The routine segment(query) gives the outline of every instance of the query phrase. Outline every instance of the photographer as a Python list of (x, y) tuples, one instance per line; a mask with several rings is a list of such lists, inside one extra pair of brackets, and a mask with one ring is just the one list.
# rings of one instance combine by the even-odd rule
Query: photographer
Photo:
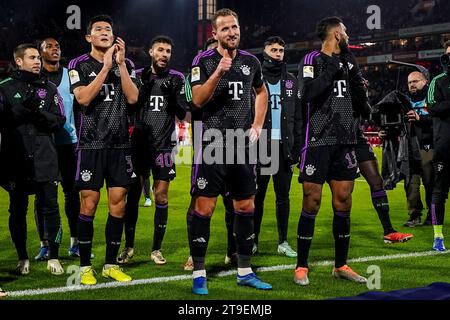
[(444, 43), (445, 53), (441, 58), (441, 62), (444, 69), (444, 72), (434, 78), (431, 83), (428, 93), (428, 98), (429, 112), (432, 118), (433, 124), (433, 138), (434, 152), (433, 161), (435, 172), (434, 186), (431, 203), (432, 222), (434, 231), (434, 240), (433, 249), (437, 251), (445, 251), (444, 240), (442, 229), (443, 225), (445, 210), (445, 202), (447, 198), (449, 189), (448, 168), (450, 160), (450, 78), (450, 41)]
[(420, 160), (416, 160), (410, 155), (410, 182), (404, 186), (407, 198), (408, 209), (410, 218), (403, 226), (412, 227), (421, 224), (421, 219), (423, 207), (420, 194), (420, 188), (421, 178), (425, 188), (426, 202), (428, 210), (427, 217), (423, 224), (431, 224), (431, 197), (433, 186), (433, 171), (432, 158), (433, 158), (432, 141), (433, 137), (432, 132), (432, 121), (428, 113), (426, 102), (426, 97), (428, 90), (427, 80), (425, 75), (417, 70), (408, 74), (408, 95), (413, 109), (407, 112), (408, 121), (411, 123), (409, 141), (412, 150), (418, 145), (420, 156)]
[(61, 226), (57, 196), (58, 163), (53, 134), (63, 127), (65, 121), (61, 99), (54, 84), (48, 82), (46, 78), (41, 76), (41, 64), (39, 52), (36, 47), (30, 44), (21, 44), (14, 51), (14, 58), (18, 69), (13, 72), (11, 77), (0, 83), (0, 99), (3, 111), (1, 128), (2, 132), (2, 147), (0, 157), (0, 167), (3, 171), (3, 186), (9, 192), (10, 202), (9, 230), (16, 248), (19, 260), (16, 271), (19, 275), (29, 274), (29, 262), (26, 247), (27, 229), (26, 218), (29, 194), (36, 194), (36, 204), (43, 213), (44, 221), (44, 234), (49, 243), (49, 258), (47, 267), (53, 275), (61, 275), (65, 272), (58, 259), (58, 251), (61, 238)]

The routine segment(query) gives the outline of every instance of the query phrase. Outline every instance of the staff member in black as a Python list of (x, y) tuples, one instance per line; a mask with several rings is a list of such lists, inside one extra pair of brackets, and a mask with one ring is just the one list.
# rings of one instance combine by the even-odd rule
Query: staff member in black
[[(256, 253), (263, 213), (264, 201), (271, 175), (272, 176), (276, 198), (276, 214), (279, 240), (278, 245), (278, 253), (294, 258), (297, 257), (297, 253), (291, 248), (287, 241), (288, 224), (290, 208), (289, 194), (292, 176), (292, 166), (298, 159), (294, 151), (294, 138), (301, 135), (301, 109), (297, 95), (297, 81), (295, 77), (286, 71), (284, 60), (284, 51), (285, 43), (283, 39), (277, 36), (271, 36), (264, 43), (265, 48), (263, 53), (264, 59), (262, 66), (262, 71), (269, 94), (269, 101), (270, 111), (266, 115), (263, 129), (267, 131), (267, 144), (271, 159), (271, 164), (260, 163), (257, 172), (257, 183), (258, 187), (255, 199), (254, 227), (255, 233), (255, 244), (252, 253)], [(264, 174), (264, 167), (269, 165), (277, 171), (272, 174)], [(275, 167), (273, 161), (278, 162)]]
[(49, 243), (49, 258), (47, 267), (54, 275), (61, 275), (65, 272), (58, 259), (58, 251), (62, 233), (57, 196), (58, 162), (53, 134), (63, 127), (65, 120), (64, 111), (61, 99), (54, 84), (48, 82), (46, 78), (41, 76), (41, 62), (39, 52), (33, 44), (21, 44), (14, 51), (14, 59), (18, 69), (14, 71), (11, 77), (0, 83), (0, 101), (3, 109), (1, 129), (2, 133), (2, 146), (0, 158), (0, 167), (4, 172), (5, 187), (9, 193), (10, 201), (9, 229), (18, 254), (19, 261), (17, 267), (17, 274), (29, 274), (29, 262), (26, 248), (27, 230), (26, 218), (29, 194), (36, 194), (36, 204), (44, 215), (44, 234)]

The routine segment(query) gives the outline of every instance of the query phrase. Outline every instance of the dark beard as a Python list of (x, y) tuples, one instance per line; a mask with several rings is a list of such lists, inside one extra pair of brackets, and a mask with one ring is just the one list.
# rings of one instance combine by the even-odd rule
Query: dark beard
[(339, 42), (339, 46), (341, 53), (342, 54), (346, 54), (350, 52), (349, 50), (348, 43), (346, 41), (342, 40)]

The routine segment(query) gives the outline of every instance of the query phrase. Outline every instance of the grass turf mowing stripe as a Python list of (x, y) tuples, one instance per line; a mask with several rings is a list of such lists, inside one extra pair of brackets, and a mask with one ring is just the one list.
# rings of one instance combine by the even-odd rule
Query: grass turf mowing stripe
[[(128, 282), (114, 282), (106, 283), (90, 286), (81, 286), (83, 285), (59, 287), (43, 289), (31, 289), (7, 292), (9, 297), (35, 296), (56, 293), (62, 293), (78, 291), (91, 290), (110, 288), (124, 287), (147, 284), (186, 280), (192, 279), (192, 275), (176, 275), (178, 276), (161, 277), (135, 280)], [(371, 256), (349, 259), (348, 263), (356, 263), (374, 261), (378, 261), (398, 259), (402, 259), (440, 255), (450, 253), (450, 250), (442, 252), (433, 251), (417, 252), (402, 254), (385, 255), (375, 256)], [(294, 270), (295, 264), (289, 265), (281, 265), (257, 268), (255, 272), (263, 272), (287, 270), (291, 269)], [(334, 264), (334, 260), (325, 260), (310, 263), (310, 266), (330, 266)], [(236, 270), (215, 273), (217, 274), (211, 274), (212, 277), (224, 277), (236, 274)]]

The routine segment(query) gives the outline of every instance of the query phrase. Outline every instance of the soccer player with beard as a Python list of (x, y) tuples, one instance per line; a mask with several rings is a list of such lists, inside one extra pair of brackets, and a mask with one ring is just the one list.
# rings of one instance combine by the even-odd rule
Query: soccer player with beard
[(357, 173), (357, 163), (354, 147), (356, 143), (356, 131), (353, 114), (363, 104), (357, 103), (352, 103), (352, 85), (350, 81), (351, 65), (343, 59), (348, 47), (348, 39), (345, 26), (338, 17), (329, 17), (321, 20), (317, 26), (317, 34), (322, 42), (321, 52), (315, 51), (306, 55), (299, 67), (299, 88), (304, 110), (305, 143), (302, 152), (299, 181), (303, 184), (303, 206), (298, 225), (298, 254), (294, 280), (297, 285), (309, 285), (308, 273), (309, 269), (307, 261), (314, 231), (315, 219), (321, 203), (323, 185), (327, 180), (332, 193), (332, 204), (334, 213), (333, 224), (333, 234), (335, 241), (335, 264), (332, 273), (334, 277), (347, 279), (359, 283), (365, 283), (367, 279), (354, 272), (347, 264), (350, 235), (350, 214), (352, 203), (352, 193)]
[[(263, 290), (270, 290), (273, 286), (263, 282), (256, 276), (251, 267), (251, 257), (254, 240), (253, 215), (254, 207), (254, 196), (256, 192), (256, 167), (246, 159), (248, 155), (248, 146), (239, 146), (231, 148), (226, 138), (226, 130), (249, 130), (250, 143), (255, 143), (260, 135), (267, 107), (268, 94), (262, 79), (261, 66), (257, 58), (247, 52), (238, 49), (240, 38), (240, 31), (237, 14), (228, 8), (216, 11), (212, 19), (213, 36), (219, 43), (218, 48), (203, 52), (194, 58), (190, 77), (193, 106), (202, 110), (202, 144), (194, 158), (191, 194), (196, 197), (191, 227), (191, 253), (194, 265), (192, 290), (194, 294), (204, 295), (208, 294), (206, 282), (205, 257), (210, 233), (210, 221), (216, 205), (218, 195), (226, 188), (232, 197), (235, 212), (234, 231), (237, 245), (238, 261), (237, 284)], [(205, 159), (205, 152), (213, 152), (224, 157), (216, 156), (212, 164)], [(231, 151), (235, 162), (225, 163), (225, 153)], [(251, 94), (255, 92), (255, 114), (253, 114)], [(243, 160), (244, 164), (235, 164), (236, 158)], [(221, 136), (209, 137), (220, 132)]]
[(153, 176), (153, 181), (155, 208), (153, 244), (151, 255), (151, 259), (158, 265), (166, 264), (166, 260), (161, 253), (161, 247), (168, 219), (168, 194), (170, 182), (176, 177), (173, 150), (176, 145), (175, 128), (175, 116), (182, 121), (186, 114), (186, 108), (184, 96), (184, 77), (182, 73), (169, 68), (169, 63), (171, 59), (173, 44), (172, 40), (166, 36), (158, 36), (152, 39), (148, 53), (151, 58), (151, 64), (142, 71), (138, 105), (138, 113), (136, 117), (136, 126), (133, 131), (132, 142), (136, 174), (138, 178), (131, 188), (127, 200), (125, 222), (125, 236), (126, 242), (124, 250), (116, 260), (120, 263), (127, 263), (134, 254), (135, 229), (138, 215), (138, 205), (144, 181), (148, 177), (151, 169)]
[(102, 14), (91, 19), (88, 25), (86, 39), (91, 45), (91, 52), (69, 62), (69, 76), (71, 84), (71, 90), (75, 96), (74, 109), (78, 134), (76, 184), (81, 196), (81, 206), (78, 224), (78, 234), (80, 257), (80, 283), (86, 285), (94, 285), (97, 281), (90, 261), (93, 235), (93, 220), (100, 198), (100, 191), (105, 179), (108, 192), (108, 204), (109, 212), (105, 230), (106, 244), (105, 264), (101, 275), (120, 281), (131, 281), (131, 277), (122, 272), (116, 262), (121, 240), (128, 187), (133, 183), (133, 169), (128, 127), (127, 104), (131, 105), (137, 103), (139, 91), (135, 83), (136, 79), (134, 67), (131, 61), (125, 58), (125, 43), (120, 37), (114, 41), (112, 18)]

